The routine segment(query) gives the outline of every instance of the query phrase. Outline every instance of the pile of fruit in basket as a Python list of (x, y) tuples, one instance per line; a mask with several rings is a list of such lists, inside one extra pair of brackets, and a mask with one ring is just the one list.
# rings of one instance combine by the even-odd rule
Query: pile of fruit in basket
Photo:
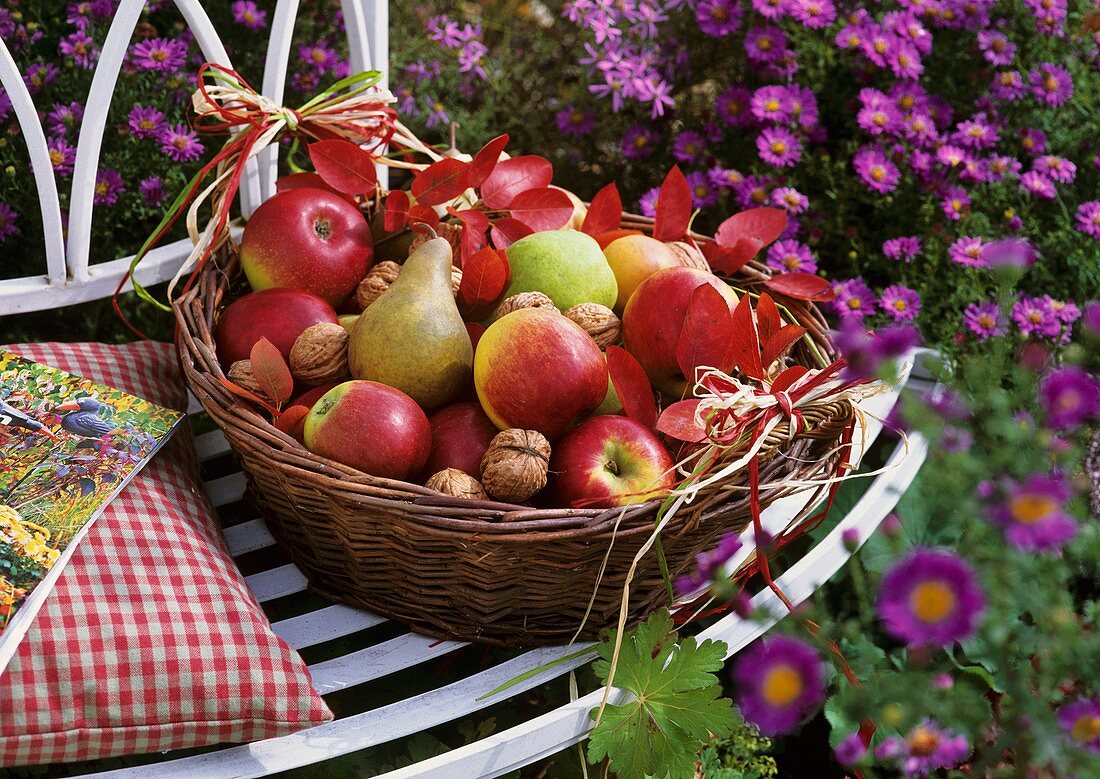
[[(239, 261), (251, 288), (220, 312), (214, 336), (229, 390), (268, 410), (278, 428), (318, 454), (377, 477), (419, 483), (452, 497), (571, 507), (610, 507), (645, 501), (669, 491), (679, 479), (674, 463), (707, 437), (691, 399), (698, 369), (714, 369), (768, 386), (787, 366), (784, 357), (806, 331), (783, 316), (769, 295), (738, 291), (720, 276), (731, 277), (783, 231), (787, 217), (776, 209), (755, 209), (727, 219), (713, 241), (698, 245), (690, 235), (691, 193), (678, 167), (664, 181), (651, 234), (623, 227), (622, 205), (613, 183), (586, 205), (572, 194), (551, 185), (552, 165), (538, 156), (508, 157), (502, 135), (473, 157), (451, 153), (413, 169), (410, 187), (384, 193), (377, 187), (373, 157), (346, 140), (321, 141), (308, 147), (317, 172), (292, 174), (249, 218), (239, 246)], [(803, 273), (769, 278), (765, 284), (788, 297), (818, 299), (829, 292), (824, 280)]]

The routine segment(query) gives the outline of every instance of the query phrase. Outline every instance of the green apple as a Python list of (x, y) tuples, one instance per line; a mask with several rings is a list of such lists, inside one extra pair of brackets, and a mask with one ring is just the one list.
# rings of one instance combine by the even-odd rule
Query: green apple
[(615, 305), (618, 293), (616, 278), (597, 241), (587, 234), (574, 231), (559, 230), (534, 233), (515, 242), (506, 251), (512, 277), (503, 298), (523, 292), (538, 291), (550, 297), (559, 310), (563, 311), (579, 303), (592, 302), (611, 308)]

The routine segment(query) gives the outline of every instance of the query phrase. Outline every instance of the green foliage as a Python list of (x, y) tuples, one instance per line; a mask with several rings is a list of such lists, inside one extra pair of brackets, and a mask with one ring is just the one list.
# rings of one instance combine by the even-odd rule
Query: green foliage
[[(661, 610), (623, 636), (622, 647), (612, 683), (631, 694), (633, 700), (622, 705), (608, 705), (592, 734), (589, 746), (589, 761), (595, 763), (607, 757), (617, 775), (626, 779), (646, 777), (684, 777), (693, 775), (696, 754), (711, 734), (726, 736), (732, 732), (735, 722), (730, 700), (718, 697), (721, 689), (714, 674), (722, 668), (726, 647), (725, 643), (708, 640), (698, 644), (693, 636), (679, 640), (667, 610)], [(610, 674), (615, 636), (600, 646), (600, 658), (593, 669), (606, 685)]]
[(771, 740), (761, 735), (755, 727), (745, 722), (735, 711), (737, 720), (730, 735), (722, 739), (712, 739), (711, 743), (700, 752), (698, 758), (699, 766), (698, 773), (706, 779), (770, 779), (779, 775), (775, 759), (768, 754), (772, 744)]

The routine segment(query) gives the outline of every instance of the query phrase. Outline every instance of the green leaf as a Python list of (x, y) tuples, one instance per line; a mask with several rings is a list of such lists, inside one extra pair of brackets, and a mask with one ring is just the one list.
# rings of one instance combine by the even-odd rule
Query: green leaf
[[(726, 650), (725, 643), (707, 640), (699, 644), (693, 636), (678, 642), (669, 613), (666, 609), (656, 613), (624, 636), (613, 684), (632, 694), (633, 700), (621, 706), (609, 705), (591, 736), (588, 757), (592, 764), (609, 757), (614, 772), (624, 779), (693, 775), (697, 752), (711, 734), (728, 735), (736, 724), (731, 701), (720, 697), (721, 688), (714, 673), (722, 667)], [(601, 658), (593, 667), (606, 685), (610, 671), (615, 636), (598, 648)]]

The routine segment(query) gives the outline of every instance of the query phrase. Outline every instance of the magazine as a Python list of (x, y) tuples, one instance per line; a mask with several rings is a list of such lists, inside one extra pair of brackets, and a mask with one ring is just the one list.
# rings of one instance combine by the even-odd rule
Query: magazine
[(93, 382), (0, 350), (0, 675), (3, 671), (79, 542), (103, 509), (167, 440), (184, 415)]

